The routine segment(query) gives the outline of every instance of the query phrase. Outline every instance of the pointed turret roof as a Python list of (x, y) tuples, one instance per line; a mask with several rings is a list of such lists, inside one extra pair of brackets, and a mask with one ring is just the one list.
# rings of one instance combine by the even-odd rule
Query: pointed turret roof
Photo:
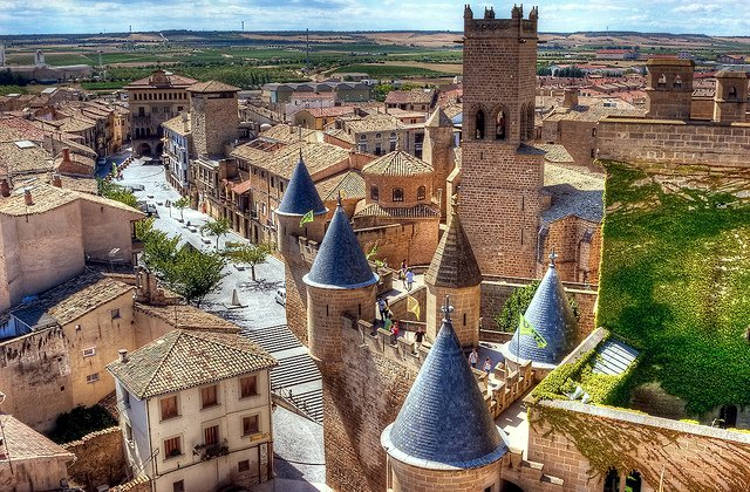
[(446, 127), (453, 128), (453, 122), (446, 114), (442, 108), (437, 108), (433, 113), (428, 119), (425, 124), (426, 127)]
[(276, 213), (282, 215), (297, 215), (302, 216), (312, 210), (314, 215), (320, 215), (328, 213), (317, 191), (314, 183), (303, 160), (301, 149), (299, 159), (294, 170)]
[(378, 281), (378, 277), (372, 271), (355, 235), (348, 218), (341, 205), (341, 199), (339, 196), (339, 203), (324, 237), (309, 273), (302, 278), (306, 284), (317, 287), (336, 289), (353, 289), (372, 285)]
[(449, 316), (450, 307), (444, 307), (445, 316), (440, 330), (394, 423), (385, 428), (381, 436), (381, 442), (386, 451), (397, 460), (425, 468), (436, 469), (477, 468), (496, 461), (508, 451), (492, 418), (456, 335)]
[(479, 267), (468, 239), (463, 229), (457, 210), (457, 206), (454, 204), (447, 228), (440, 241), (425, 276), (425, 282), (429, 285), (452, 288), (459, 288), (480, 285), (482, 277)]
[(554, 251), (551, 256), (552, 260), (524, 315), (525, 319), (531, 326), (544, 340), (537, 340), (533, 334), (520, 334), (518, 327), (508, 347), (512, 355), (524, 359), (547, 364), (556, 364), (567, 354), (570, 342), (574, 338), (577, 323), (569, 304), (554, 263)]

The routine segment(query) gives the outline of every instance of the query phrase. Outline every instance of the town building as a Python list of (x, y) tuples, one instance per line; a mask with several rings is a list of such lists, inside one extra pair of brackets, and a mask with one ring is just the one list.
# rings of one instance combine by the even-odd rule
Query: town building
[(335, 106), (320, 108), (315, 107), (303, 109), (297, 112), (294, 117), (294, 125), (310, 129), (323, 130), (329, 125), (335, 123), (336, 118), (343, 116), (351, 115), (355, 113), (355, 107), (346, 105), (348, 106)]
[(67, 465), (73, 462), (75, 455), (32, 429), (11, 415), (3, 413), (0, 417), (0, 428), (2, 428), (2, 442), (0, 442), (0, 489), (21, 492), (30, 492), (42, 490), (64, 490), (68, 485)]
[(165, 142), (164, 151), (164, 162), (168, 182), (183, 195), (188, 195), (190, 190), (189, 172), (190, 166), (190, 159), (196, 155), (193, 146), (190, 117), (187, 113), (183, 113), (163, 123), (164, 138)]
[(271, 104), (283, 104), (290, 103), (294, 95), (299, 95), (300, 93), (311, 94), (318, 94), (331, 93), (335, 102), (342, 104), (357, 102), (366, 102), (372, 100), (372, 89), (369, 85), (362, 82), (350, 82), (329, 81), (325, 82), (281, 83), (272, 83), (263, 85), (261, 98), (265, 102)]
[(115, 379), (120, 423), (128, 461), (134, 475), (144, 474), (150, 478), (154, 491), (192, 491), (213, 490), (229, 485), (249, 487), (273, 478), (273, 437), (271, 419), (270, 369), (277, 365), (277, 361), (262, 349), (239, 334), (181, 330), (177, 329), (132, 352), (122, 349), (117, 360), (108, 365), (108, 369)]
[(162, 124), (190, 108), (190, 102), (187, 88), (196, 83), (194, 79), (170, 73), (163, 70), (156, 70), (148, 77), (134, 81), (123, 87), (127, 92), (130, 114), (131, 141), (134, 152), (141, 156), (155, 156), (160, 158), (163, 147), (161, 140), (163, 135)]
[(416, 88), (409, 90), (394, 90), (389, 92), (386, 97), (385, 102), (386, 108), (419, 113), (425, 114), (431, 111), (437, 101), (438, 93), (435, 89), (426, 89)]

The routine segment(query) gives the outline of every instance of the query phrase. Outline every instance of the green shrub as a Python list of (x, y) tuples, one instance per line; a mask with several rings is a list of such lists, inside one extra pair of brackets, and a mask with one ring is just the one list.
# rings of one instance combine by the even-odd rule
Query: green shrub
[(90, 433), (117, 425), (117, 420), (103, 407), (99, 405), (95, 405), (87, 408), (82, 406), (77, 407), (66, 413), (61, 414), (57, 417), (54, 428), (49, 434), (50, 439), (59, 444), (65, 443), (77, 440)]

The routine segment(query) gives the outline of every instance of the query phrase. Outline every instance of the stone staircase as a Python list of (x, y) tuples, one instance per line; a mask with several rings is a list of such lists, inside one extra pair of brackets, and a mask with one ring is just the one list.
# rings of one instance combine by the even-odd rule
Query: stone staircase
[(253, 341), (258, 344), (270, 353), (278, 352), (294, 348), (301, 347), (301, 343), (299, 341), (285, 325), (281, 325), (255, 330), (246, 330), (242, 333), (247, 336)]
[(525, 490), (560, 491), (564, 490), (564, 480), (560, 478), (548, 474), (544, 472), (544, 464), (537, 462), (523, 459), (522, 454), (511, 451), (506, 459), (504, 467), (502, 471), (502, 477), (520, 486)]
[(322, 377), (317, 367), (308, 354), (301, 354), (278, 360), (280, 364), (271, 371), (271, 380), (272, 390), (276, 390), (314, 381), (322, 379)]

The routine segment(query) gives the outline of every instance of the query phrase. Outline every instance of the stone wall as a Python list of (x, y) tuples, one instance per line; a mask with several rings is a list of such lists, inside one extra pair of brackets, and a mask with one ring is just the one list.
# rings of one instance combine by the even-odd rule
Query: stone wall
[(68, 443), (62, 447), (75, 454), (76, 458), (75, 462), (67, 467), (71, 478), (80, 485), (84, 485), (87, 489), (92, 490), (101, 485), (106, 484), (110, 485), (117, 484), (126, 478), (126, 466), (123, 445), (123, 436), (119, 425), (88, 434), (79, 440)]
[(566, 491), (601, 491), (604, 477), (612, 466), (623, 476), (633, 471), (640, 473), (643, 483), (642, 491), (658, 490), (663, 476), (664, 490), (708, 490), (737, 491), (750, 489), (750, 434), (720, 429), (650, 416), (630, 411), (584, 404), (576, 401), (542, 401), (537, 403), (527, 402), (530, 421), (528, 459), (543, 463), (545, 471), (563, 479)]
[(194, 144), (196, 152), (199, 156), (222, 156), (225, 151), (225, 146), (231, 143), (236, 137), (239, 124), (238, 102), (235, 93), (229, 92), (225, 93), (191, 93), (191, 125)]
[(431, 261), (438, 244), (438, 236), (439, 224), (437, 218), (433, 220), (427, 220), (415, 222), (354, 229), (363, 251), (368, 252), (376, 243), (378, 248), (376, 257), (384, 261), (392, 268), (398, 268), (402, 260), (406, 258), (408, 265), (428, 265)]
[(562, 281), (598, 284), (601, 242), (601, 223), (592, 222), (572, 215), (551, 223), (544, 241), (540, 246), (537, 265), (537, 276), (542, 277), (547, 268), (549, 256), (553, 249), (558, 255), (556, 262), (559, 275)]
[(599, 143), (598, 158), (635, 163), (647, 163), (665, 165), (687, 165), (702, 164), (714, 166), (750, 167), (750, 162), (747, 158), (747, 153), (750, 146), (750, 123), (719, 124), (708, 122), (664, 120), (653, 120), (633, 118), (619, 118), (609, 117), (600, 121), (598, 136)]

